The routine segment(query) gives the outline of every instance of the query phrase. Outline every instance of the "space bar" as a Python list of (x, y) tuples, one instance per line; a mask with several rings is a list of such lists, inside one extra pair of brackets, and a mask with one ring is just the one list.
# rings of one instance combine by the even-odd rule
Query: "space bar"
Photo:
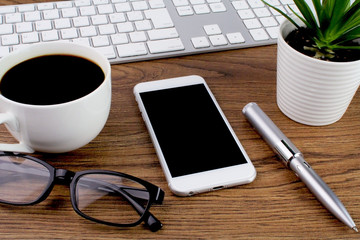
[(176, 39), (168, 39), (153, 41), (148, 41), (147, 43), (150, 53), (154, 54), (155, 53), (160, 53), (176, 51), (184, 50), (185, 49), (183, 44), (181, 40), (178, 38), (174, 38)]

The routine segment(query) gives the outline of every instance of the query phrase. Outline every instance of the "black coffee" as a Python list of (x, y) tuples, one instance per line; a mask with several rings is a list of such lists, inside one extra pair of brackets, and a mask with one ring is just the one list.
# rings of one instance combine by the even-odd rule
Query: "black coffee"
[(0, 82), (0, 93), (7, 98), (20, 103), (36, 105), (50, 105), (68, 102), (82, 97), (90, 93), (100, 86), (104, 80), (105, 76), (101, 68), (96, 64), (86, 59), (79, 57), (67, 55), (51, 55), (47, 56), (42, 56), (27, 60), (11, 68), (3, 77)]

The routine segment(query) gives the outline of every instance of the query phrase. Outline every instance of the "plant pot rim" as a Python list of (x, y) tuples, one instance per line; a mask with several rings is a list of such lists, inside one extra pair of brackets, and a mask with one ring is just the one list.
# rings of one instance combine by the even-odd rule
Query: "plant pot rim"
[[(307, 61), (311, 61), (315, 63), (313, 64), (333, 65), (339, 66), (340, 65), (350, 65), (355, 64), (353, 65), (358, 65), (360, 64), (360, 60), (351, 61), (343, 62), (337, 62), (327, 61), (308, 56), (296, 50), (289, 45), (285, 40), (285, 38), (290, 32), (296, 28), (289, 20), (285, 19), (280, 25), (279, 29), (278, 40), (279, 41), (281, 41), (283, 45), (292, 50), (289, 51), (291, 51), (298, 55), (304, 57), (302, 58), (307, 58)], [(299, 19), (295, 19), (295, 23), (296, 21), (300, 26), (304, 26), (304, 23)], [(290, 29), (291, 31), (287, 32), (285, 37), (284, 28), (285, 29)]]

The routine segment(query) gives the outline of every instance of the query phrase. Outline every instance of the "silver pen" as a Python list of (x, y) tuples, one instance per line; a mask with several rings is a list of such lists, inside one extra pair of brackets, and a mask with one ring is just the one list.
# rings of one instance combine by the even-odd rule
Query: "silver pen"
[(278, 155), (279, 157), (286, 166), (294, 171), (297, 176), (302, 180), (309, 189), (324, 206), (335, 216), (345, 224), (358, 233), (358, 230), (354, 222), (344, 206), (335, 194), (321, 178), (316, 173), (304, 159), (302, 154), (295, 146), (281, 131), (261, 109), (256, 103), (248, 103), (243, 109), (243, 113), (247, 119), (259, 134), (272, 148)]

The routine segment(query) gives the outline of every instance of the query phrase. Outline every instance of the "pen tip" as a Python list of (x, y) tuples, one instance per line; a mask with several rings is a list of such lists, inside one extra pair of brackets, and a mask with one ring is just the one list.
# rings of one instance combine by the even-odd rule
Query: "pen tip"
[(357, 232), (358, 232), (358, 230), (356, 226), (355, 225), (352, 229)]

